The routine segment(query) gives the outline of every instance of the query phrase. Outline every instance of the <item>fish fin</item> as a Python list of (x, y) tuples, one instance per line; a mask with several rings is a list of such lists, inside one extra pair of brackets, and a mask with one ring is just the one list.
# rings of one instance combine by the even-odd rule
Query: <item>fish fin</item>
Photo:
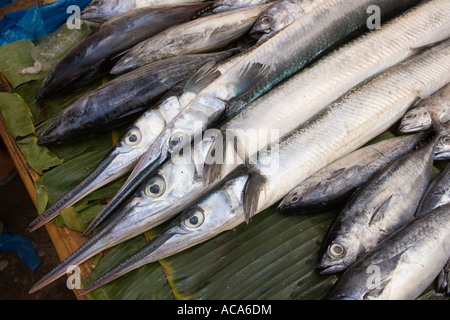
[(375, 285), (375, 287), (369, 290), (364, 296), (364, 300), (370, 300), (377, 299), (383, 292), (387, 285), (390, 281), (392, 279), (388, 278), (387, 278)]
[(238, 80), (235, 84), (236, 90), (236, 96), (239, 96), (247, 92), (265, 77), (270, 69), (270, 66), (258, 62), (256, 63), (249, 63), (241, 69)]
[(212, 82), (221, 76), (221, 72), (212, 67), (217, 63), (214, 61), (209, 61), (198, 70), (194, 75), (190, 77), (185, 86), (184, 91), (188, 92), (192, 92), (197, 94), (205, 88)]
[(244, 189), (243, 200), (243, 207), (245, 219), (248, 225), (253, 217), (256, 214), (259, 202), (260, 195), (267, 181), (266, 177), (259, 172), (254, 170), (249, 171), (249, 177), (247, 181)]
[(345, 168), (340, 168), (342, 169), (335, 170), (327, 180), (330, 180), (335, 178), (341, 175), (342, 175), (343, 172), (345, 172)]
[(392, 194), (391, 196), (384, 201), (375, 211), (372, 216), (369, 223), (369, 226), (382, 220), (391, 200), (393, 196)]
[[(210, 184), (220, 177), (221, 172), (227, 155), (227, 147), (229, 143), (232, 143), (234, 150), (239, 157), (244, 163), (247, 168), (249, 165), (249, 156), (243, 145), (240, 142), (237, 136), (232, 133), (230, 129), (226, 131), (221, 131), (221, 136), (216, 135), (213, 139), (214, 139), (212, 144), (209, 149), (205, 161), (203, 172), (203, 182), (206, 186)], [(221, 161), (216, 161), (218, 154)]]

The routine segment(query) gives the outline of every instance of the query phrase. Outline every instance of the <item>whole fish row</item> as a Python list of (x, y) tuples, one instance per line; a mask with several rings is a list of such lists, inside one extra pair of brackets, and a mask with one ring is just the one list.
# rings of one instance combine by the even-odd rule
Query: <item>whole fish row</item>
[(109, 271), (81, 291), (86, 293), (142, 265), (156, 261), (211, 238), (215, 235), (235, 227), (280, 200), (296, 184), (340, 157), (360, 147), (397, 122), (419, 97), (426, 98), (450, 80), (449, 76), (450, 60), (448, 53), (450, 42), (446, 41), (442, 44), (434, 47), (385, 72), (333, 104), (314, 120), (302, 126), (269, 150), (262, 152), (257, 164), (252, 166), (250, 170), (236, 175), (214, 191), (201, 199), (135, 254)]
[[(111, 201), (105, 212), (95, 219), (87, 232), (92, 231), (129, 195), (138, 190), (134, 198), (81, 248), (62, 264), (70, 262), (80, 263), (92, 255), (169, 219), (193, 203), (195, 209), (188, 209), (180, 218), (188, 228), (204, 227), (211, 222), (211, 229), (204, 239), (203, 233), (191, 243), (187, 234), (183, 247), (189, 247), (245, 221), (250, 222), (252, 216), (279, 201), (300, 181), (304, 180), (322, 167), (348, 153), (349, 149), (343, 146), (335, 146), (337, 150), (331, 158), (321, 159), (311, 147), (308, 155), (317, 160), (310, 171), (308, 159), (305, 166), (294, 163), (297, 134), (311, 137), (310, 128), (323, 117), (330, 116), (327, 111), (320, 113), (314, 121), (303, 124), (309, 119), (345, 93), (365, 80), (397, 64), (430, 45), (448, 38), (449, 19), (445, 17), (447, 1), (425, 1), (421, 6), (424, 17), (422, 21), (418, 10), (408, 12), (410, 19), (416, 19), (417, 31), (402, 16), (404, 25), (394, 32), (394, 22), (385, 26), (391, 28), (390, 33), (399, 37), (388, 38), (388, 31), (382, 36), (384, 28), (370, 34), (376, 35), (370, 41), (368, 34), (359, 44), (373, 42), (383, 49), (383, 39), (392, 50), (375, 50), (367, 47), (365, 66), (355, 69), (356, 44), (336, 50), (336, 56), (332, 55), (319, 59), (318, 63), (300, 73), (298, 78), (290, 76), (341, 41), (347, 39), (356, 29), (334, 30), (329, 33), (336, 37), (330, 43), (322, 44), (313, 53), (313, 46), (289, 57), (294, 60), (307, 57), (299, 66), (291, 67), (288, 60), (273, 61), (265, 58), (263, 54), (277, 53), (267, 43), (285, 47), (291, 45), (286, 39), (295, 37), (286, 30), (295, 26), (300, 30), (313, 20), (321, 19), (323, 14), (340, 16), (332, 6), (333, 0), (326, 1), (303, 2), (303, 15), (296, 17), (289, 27), (259, 43), (253, 48), (217, 66), (207, 62), (204, 68), (190, 79), (182, 93), (165, 99), (158, 107), (145, 113), (129, 130), (110, 154), (93, 173), (88, 188), (73, 190), (54, 209), (53, 214), (50, 210), (32, 224), (34, 229), (58, 214), (58, 207), (74, 204), (73, 200), (80, 199), (108, 175), (104, 175), (112, 166), (115, 157), (120, 155), (119, 149), (125, 146), (133, 154), (122, 158), (120, 167), (116, 161), (113, 171), (122, 168), (109, 176), (111, 180), (136, 166), (139, 170), (132, 173), (131, 184), (124, 184), (125, 194), (120, 192), (114, 197), (122, 201)], [(232, 163), (228, 169), (221, 165), (203, 166), (204, 162), (215, 155), (220, 141), (217, 135), (192, 147), (200, 149), (193, 166), (189, 164), (169, 162), (162, 166), (169, 155), (173, 157), (181, 150), (189, 146), (192, 141), (207, 129), (218, 124), (223, 117), (232, 118), (222, 128), (224, 133), (229, 129), (230, 136), (224, 138), (223, 142), (237, 141), (235, 149), (247, 168), (242, 171), (236, 170), (237, 165)], [(445, 76), (439, 75), (439, 79), (427, 79), (431, 87), (423, 88), (423, 83), (413, 83), (422, 89), (416, 89), (414, 100), (407, 80), (398, 78), (395, 83), (401, 97), (400, 101), (390, 102), (393, 109), (398, 107), (392, 119), (378, 118), (383, 125), (392, 124), (419, 98), (425, 98), (442, 86)], [(261, 141), (260, 137), (252, 138), (256, 145), (250, 144), (254, 148), (240, 152), (240, 144), (247, 138), (238, 135), (240, 129), (248, 127), (252, 120), (267, 130), (276, 129), (284, 136), (281, 146), (271, 145), (272, 141)], [(311, 70), (324, 71), (333, 61), (352, 71), (335, 78), (336, 82), (331, 81), (328, 87), (320, 83), (324, 76)], [(385, 17), (415, 5), (421, 1), (386, 3), (379, 1)], [(170, 231), (163, 231), (157, 244), (162, 244), (164, 255), (177, 253), (181, 248), (175, 243), (175, 251), (169, 247), (169, 253), (164, 251), (173, 236)], [(382, 128), (375, 125), (375, 131), (356, 136), (362, 140), (349, 142), (350, 148), (357, 149)], [(210, 222), (204, 212), (222, 211), (234, 211), (232, 222), (226, 218), (220, 223), (220, 214)], [(31, 290), (36, 291), (61, 275), (60, 265)], [(294, 83), (298, 91), (317, 87), (308, 101), (303, 99), (295, 103)], [(402, 152), (408, 152), (426, 133), (409, 136)], [(185, 173), (186, 183), (182, 192), (176, 176), (180, 172)], [(352, 15), (360, 28), (365, 29), (362, 10), (359, 16)], [(275, 105), (284, 99), (289, 108), (283, 114)], [(138, 264), (147, 263), (148, 259), (144, 257), (144, 262), (134, 260), (126, 270), (132, 270)], [(338, 101), (345, 100), (374, 82), (370, 82)], [(218, 209), (216, 199), (220, 199), (231, 205)], [(359, 4), (345, 10), (357, 12), (365, 6)], [(149, 152), (158, 149), (160, 142), (165, 149), (160, 155)], [(289, 78), (285, 84), (270, 89), (284, 78)], [(167, 194), (172, 203), (157, 201)], [(141, 163), (144, 153), (151, 159), (149, 163)], [(439, 73), (440, 61), (435, 61), (437, 69), (427, 71)], [(333, 77), (337, 73), (336, 68), (328, 70)], [(338, 109), (339, 101), (327, 110)], [(295, 127), (304, 124), (301, 128), (308, 128), (307, 133)], [(221, 180), (217, 174), (211, 168), (220, 170)], [(356, 134), (347, 130), (351, 124), (345, 127), (346, 134)], [(278, 173), (280, 161), (285, 168)], [(308, 84), (301, 86), (302, 81), (311, 80)], [(247, 103), (261, 95), (263, 96), (252, 103)], [(427, 18), (428, 25), (419, 26)], [(192, 133), (192, 124), (199, 125)], [(151, 133), (143, 129), (150, 125)], [(321, 23), (315, 30), (324, 29)], [(280, 188), (280, 180), (287, 185)], [(370, 126), (372, 118), (365, 123)], [(394, 88), (389, 94), (396, 94)], [(434, 48), (442, 49), (443, 44)], [(336, 5), (344, 5), (337, 0)], [(252, 163), (253, 157), (259, 161)], [(364, 54), (362, 49), (358, 58)], [(235, 97), (238, 103), (233, 105)], [(176, 183), (167, 184), (168, 180)], [(149, 202), (151, 209), (146, 208)], [(431, 49), (426, 51), (430, 55)], [(144, 248), (143, 255), (147, 254)]]
[[(141, 183), (148, 177), (175, 152), (190, 144), (207, 129), (217, 124), (220, 119), (227, 114), (227, 102), (246, 93), (250, 93), (249, 102), (267, 91), (275, 85), (301, 69), (314, 59), (359, 30), (366, 28), (366, 10), (369, 5), (378, 4), (382, 10), (382, 16), (386, 18), (399, 10), (404, 10), (418, 3), (418, 1), (369, 1), (350, 2), (341, 0), (330, 0), (308, 13), (284, 29), (260, 44), (251, 49), (249, 54), (226, 72), (213, 81), (195, 97), (177, 117), (169, 124), (139, 161), (124, 184), (100, 214), (103, 220), (109, 216), (130, 195), (135, 192)], [(343, 15), (347, 17), (346, 21), (329, 17), (340, 17)], [(307, 31), (312, 29), (317, 31), (313, 33)], [(283, 54), (278, 50), (283, 47)]]
[[(361, 38), (321, 60), (317, 64), (294, 77), (284, 84), (274, 89), (247, 107), (224, 127), (235, 133), (245, 128), (252, 121), (254, 128), (278, 129), (281, 136), (287, 133), (325, 107), (334, 100), (351, 88), (380, 70), (379, 64), (383, 62), (383, 68), (387, 68), (413, 54), (416, 48), (420, 48), (448, 36), (448, 19), (445, 15), (450, 11), (444, 9), (449, 3), (433, 1), (409, 12), (379, 30)], [(168, 163), (157, 172), (155, 177), (146, 182), (136, 194), (135, 198), (106, 226), (60, 266), (51, 272), (46, 280), (52, 279), (55, 275), (60, 276), (64, 274), (63, 264), (78, 264), (99, 251), (147, 230), (170, 218), (210, 189), (202, 184), (204, 155), (199, 151), (202, 157), (190, 163)], [(371, 48), (385, 46), (391, 48), (391, 43), (398, 44), (395, 48), (385, 50), (381, 55)], [(296, 98), (298, 90), (310, 93), (308, 99), (301, 97)], [(343, 75), (340, 69), (345, 66), (354, 70), (350, 73)], [(200, 149), (207, 150), (212, 141), (204, 141)], [(264, 147), (263, 141), (253, 140), (250, 146), (257, 145)], [(358, 69), (353, 69), (356, 59), (362, 59)], [(41, 226), (44, 217), (55, 217), (47, 214), (50, 210), (40, 218)], [(323, 81), (323, 73), (329, 74), (328, 82)], [(159, 188), (157, 193), (150, 192), (155, 184)], [(282, 111), (277, 107), (280, 102), (286, 106)], [(404, 41), (405, 35), (417, 35)]]

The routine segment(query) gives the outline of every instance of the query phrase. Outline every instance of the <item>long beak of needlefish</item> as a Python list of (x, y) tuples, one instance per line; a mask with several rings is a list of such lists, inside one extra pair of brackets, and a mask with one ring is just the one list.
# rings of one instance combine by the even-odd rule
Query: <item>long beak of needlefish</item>
[(128, 164), (124, 165), (119, 153), (115, 150), (113, 150), (79, 183), (40, 215), (30, 224), (31, 232), (39, 228), (60, 214), (62, 210), (66, 209), (90, 193), (130, 171), (134, 163), (130, 161)]
[(83, 237), (91, 233), (123, 203), (131, 195), (136, 192), (140, 185), (150, 177), (168, 157), (169, 154), (166, 148), (164, 148), (164, 139), (160, 136), (146, 153), (139, 161), (124, 184), (108, 204), (91, 223), (84, 232)]

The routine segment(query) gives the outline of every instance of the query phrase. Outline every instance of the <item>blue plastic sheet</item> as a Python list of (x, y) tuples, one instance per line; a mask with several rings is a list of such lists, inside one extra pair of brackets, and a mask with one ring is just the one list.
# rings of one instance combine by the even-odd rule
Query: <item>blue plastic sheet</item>
[(40, 260), (36, 254), (39, 250), (39, 246), (28, 238), (22, 236), (16, 235), (10, 235), (5, 227), (0, 235), (0, 251), (4, 251), (13, 252), (17, 253), (18, 255), (31, 269), (34, 273), (38, 269), (41, 264)]
[(0, 8), (1, 8), (15, 1), (16, 0), (0, 0)]
[(49, 5), (41, 7), (35, 6), (29, 9), (16, 11), (6, 14), (0, 22), (0, 46), (9, 43), (23, 39), (34, 41), (47, 34), (55, 31), (61, 27), (73, 13), (69, 11), (69, 13), (67, 12), (67, 8), (72, 5), (77, 5), (82, 11), (92, 0), (59, 0)]

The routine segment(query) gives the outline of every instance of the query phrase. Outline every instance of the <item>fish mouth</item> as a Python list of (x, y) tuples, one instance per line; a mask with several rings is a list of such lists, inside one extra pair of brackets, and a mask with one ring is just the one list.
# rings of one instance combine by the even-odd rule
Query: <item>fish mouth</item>
[(341, 264), (335, 263), (337, 264), (328, 264), (322, 263), (320, 264), (319, 264), (318, 268), (321, 275), (325, 275), (337, 273), (344, 271), (347, 268)]
[(436, 152), (434, 156), (434, 160), (449, 160), (450, 158), (450, 152)]
[(254, 30), (250, 31), (249, 36), (255, 39), (262, 39), (267, 38), (268, 34), (270, 34), (271, 30), (269, 29), (252, 29)]
[(412, 133), (421, 131), (426, 129), (426, 127), (422, 126), (415, 126), (408, 124), (400, 124), (398, 130), (403, 133)]

